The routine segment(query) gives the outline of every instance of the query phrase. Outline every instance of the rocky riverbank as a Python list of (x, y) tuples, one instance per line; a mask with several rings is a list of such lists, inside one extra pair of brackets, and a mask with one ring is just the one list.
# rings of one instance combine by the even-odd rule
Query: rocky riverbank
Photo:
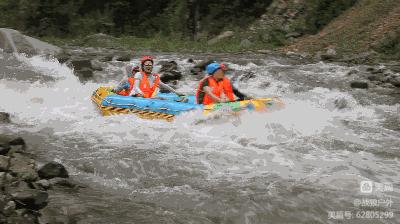
[[(27, 146), (23, 138), (16, 136), (0, 134), (0, 141), (0, 223), (11, 224), (33, 224), (40, 223), (42, 224), (53, 223), (54, 217), (47, 213), (42, 211), (48, 204), (49, 195), (48, 191), (60, 185), (75, 189), (79, 186), (74, 184), (69, 180), (67, 171), (62, 164), (55, 162), (50, 162), (39, 167), (34, 155), (29, 152), (29, 146)], [(11, 122), (9, 114), (0, 111), (0, 126)]]

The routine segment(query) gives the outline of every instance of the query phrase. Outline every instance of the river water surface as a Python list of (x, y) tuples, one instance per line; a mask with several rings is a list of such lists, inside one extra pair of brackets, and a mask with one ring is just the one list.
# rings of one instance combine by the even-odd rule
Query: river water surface
[[(92, 92), (99, 86), (117, 84), (123, 77), (123, 68), (128, 63), (108, 62), (97, 80), (81, 83), (68, 66), (39, 56), (29, 57), (0, 53), (0, 109), (11, 114), (12, 124), (0, 126), (0, 132), (20, 135), (41, 161), (54, 160), (65, 164), (73, 179), (89, 187), (69, 195), (55, 192), (50, 201), (51, 206), (62, 208), (64, 214), (74, 216), (77, 223), (242, 223), (251, 224), (284, 223), (400, 223), (400, 163), (398, 159), (400, 154), (400, 100), (396, 97), (378, 94), (371, 90), (350, 89), (348, 71), (362, 70), (363, 66), (351, 67), (321, 63), (302, 63), (291, 60), (262, 55), (254, 56), (218, 56), (237, 72), (231, 75), (239, 89), (256, 97), (279, 96), (285, 103), (285, 109), (268, 113), (246, 113), (239, 117), (230, 117), (209, 121), (198, 111), (185, 114), (170, 122), (158, 120), (142, 120), (133, 115), (102, 117), (90, 99)], [(188, 73), (193, 64), (187, 62), (188, 58), (201, 59), (193, 55), (157, 54), (156, 61), (175, 60), (185, 76), (178, 86), (181, 91), (193, 93), (198, 81)], [(367, 199), (380, 200), (379, 206), (364, 206), (358, 202)], [(381, 215), (392, 213), (393, 217), (368, 217), (366, 211), (379, 211)], [(372, 193), (360, 189), (360, 183), (372, 184)], [(347, 216), (342, 219), (338, 218), (341, 212)], [(245, 76), (250, 72), (255, 73), (254, 77)], [(137, 57), (129, 63), (139, 62)]]

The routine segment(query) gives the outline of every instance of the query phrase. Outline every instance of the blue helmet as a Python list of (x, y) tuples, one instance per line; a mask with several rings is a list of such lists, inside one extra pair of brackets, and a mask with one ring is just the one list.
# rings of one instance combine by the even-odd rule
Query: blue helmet
[(224, 66), (221, 64), (215, 62), (213, 63), (212, 63), (208, 65), (207, 64), (206, 71), (207, 73), (211, 75), (216, 71), (219, 69), (223, 69)]

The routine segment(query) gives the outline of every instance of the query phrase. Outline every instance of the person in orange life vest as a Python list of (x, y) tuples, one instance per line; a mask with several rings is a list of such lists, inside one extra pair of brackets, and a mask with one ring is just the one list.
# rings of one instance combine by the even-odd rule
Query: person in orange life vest
[(164, 88), (170, 91), (175, 93), (179, 96), (185, 95), (176, 91), (176, 90), (160, 81), (160, 75), (158, 74), (152, 73), (153, 69), (153, 57), (149, 56), (144, 56), (141, 60), (141, 71), (136, 73), (134, 77), (134, 85), (130, 94), (132, 96), (142, 97), (147, 98), (156, 98), (159, 91), (159, 87)]
[(129, 95), (133, 88), (134, 84), (134, 76), (137, 72), (141, 71), (140, 70), (139, 66), (128, 65), (126, 68), (126, 70), (128, 74), (128, 78), (120, 82), (118, 86), (112, 89), (112, 92), (125, 96), (129, 96)]
[[(214, 62), (208, 65), (206, 69), (208, 76), (207, 76), (199, 82), (198, 88), (196, 94), (196, 99), (198, 104), (203, 104), (205, 105), (215, 103), (221, 103), (235, 100), (234, 96), (236, 96), (241, 100), (250, 99), (248, 96), (242, 93), (232, 86), (230, 80), (226, 77), (224, 73), (225, 65)], [(226, 98), (222, 97), (222, 94), (224, 94)]]

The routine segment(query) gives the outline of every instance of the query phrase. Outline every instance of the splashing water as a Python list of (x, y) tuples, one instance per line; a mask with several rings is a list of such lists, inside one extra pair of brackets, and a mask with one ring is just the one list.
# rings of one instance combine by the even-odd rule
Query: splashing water
[[(53, 81), (33, 81), (15, 80), (10, 73), (0, 82), (1, 110), (12, 114), (14, 124), (0, 130), (22, 132), (37, 145), (37, 152), (45, 158), (60, 160), (66, 164), (74, 177), (91, 185), (138, 202), (150, 202), (169, 210), (185, 213), (185, 217), (217, 217), (223, 223), (264, 223), (268, 220), (274, 220), (278, 223), (309, 223), (313, 220), (327, 220), (326, 209), (346, 209), (358, 193), (358, 183), (362, 180), (371, 180), (377, 182), (399, 183), (398, 149), (400, 133), (383, 127), (388, 114), (394, 117), (400, 105), (360, 104), (356, 95), (337, 88), (315, 86), (315, 77), (321, 77), (321, 82), (334, 83), (350, 68), (327, 64), (292, 65), (279, 63), (272, 59), (265, 60), (262, 66), (250, 62), (244, 65), (229, 63), (230, 67), (241, 72), (254, 71), (256, 76), (248, 80), (235, 82), (243, 91), (256, 97), (279, 96), (285, 103), (285, 109), (268, 113), (246, 112), (239, 117), (228, 117), (199, 123), (198, 119), (205, 119), (200, 111), (193, 111), (178, 117), (171, 123), (160, 120), (142, 120), (133, 115), (102, 117), (90, 100), (91, 93), (98, 87), (104, 85), (115, 85), (118, 79), (111, 83), (80, 83), (68, 66), (39, 56), (29, 58), (16, 54), (16, 58), (25, 70), (53, 77)], [(189, 91), (196, 87), (197, 81), (187, 78), (181, 82), (180, 90)], [(186, 71), (190, 65), (183, 58), (161, 54), (159, 58), (170, 60), (178, 58), (178, 64)], [(303, 207), (312, 210), (325, 209), (322, 213), (306, 211)], [(397, 190), (390, 195), (396, 200), (400, 198)], [(109, 69), (119, 70), (120, 68), (108, 64)], [(389, 156), (382, 156), (381, 152), (386, 152)], [(182, 215), (177, 220), (184, 220)]]

